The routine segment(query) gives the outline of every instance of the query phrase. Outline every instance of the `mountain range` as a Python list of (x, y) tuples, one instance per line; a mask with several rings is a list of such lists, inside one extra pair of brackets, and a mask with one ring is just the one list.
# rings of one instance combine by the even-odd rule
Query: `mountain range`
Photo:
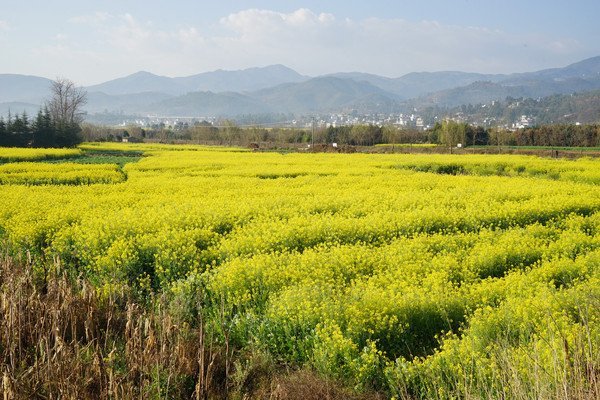
[[(87, 87), (88, 99), (85, 109), (91, 115), (97, 113), (117, 113), (166, 116), (230, 116), (267, 113), (286, 113), (299, 114), (353, 110), (367, 112), (399, 112), (426, 107), (453, 107), (463, 104), (485, 104), (495, 100), (502, 100), (508, 96), (515, 97), (535, 98), (558, 94), (569, 94), (600, 89), (600, 57), (593, 57), (568, 66), (526, 73), (502, 74), (482, 74), (453, 71), (409, 73), (398, 78), (390, 78), (364, 73), (338, 73), (315, 77), (304, 76), (285, 66), (278, 65), (234, 71), (217, 70), (185, 77), (169, 77), (140, 72), (118, 79)], [(5, 110), (20, 113), (24, 110), (31, 114), (35, 114), (50, 95), (50, 80), (40, 77), (0, 73), (0, 114), (5, 114)]]

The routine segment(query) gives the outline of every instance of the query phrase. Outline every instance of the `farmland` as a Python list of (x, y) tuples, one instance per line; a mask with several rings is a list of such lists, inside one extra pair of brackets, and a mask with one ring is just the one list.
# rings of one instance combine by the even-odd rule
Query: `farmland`
[[(505, 155), (262, 153), (218, 147), (129, 144), (85, 144), (74, 150), (0, 152), (0, 243), (6, 259), (28, 267), (42, 294), (50, 281), (60, 276), (81, 289), (90, 286), (99, 309), (131, 315), (131, 301), (147, 312), (173, 322), (181, 339), (200, 338), (224, 353), (224, 380), (216, 396), (259, 396), (247, 379), (258, 370), (305, 370), (351, 389), (354, 396), (372, 393), (398, 398), (597, 398), (600, 394), (600, 161), (589, 158), (567, 160)], [(138, 383), (131, 395), (164, 398), (198, 395), (210, 385), (188, 384), (206, 371), (202, 355), (186, 369), (167, 368), (167, 355), (150, 365), (138, 364), (132, 336), (109, 335), (114, 326), (98, 331), (103, 340), (103, 364), (115, 387), (126, 382), (128, 371), (137, 370)], [(20, 356), (26, 367), (18, 368), (7, 355), (0, 362), (13, 391), (35, 390), (18, 386), (19, 376), (49, 349), (31, 348), (36, 357)], [(77, 163), (85, 152), (121, 154), (119, 161), (95, 155), (93, 164)], [(61, 340), (80, 340), (90, 353), (95, 348), (87, 334), (62, 335)], [(147, 342), (154, 331), (140, 328), (138, 344)], [(161, 339), (174, 331), (156, 322)], [(111, 385), (98, 377), (102, 390)], [(52, 387), (39, 387), (40, 393), (52, 391)], [(10, 280), (3, 274), (2, 287)]]

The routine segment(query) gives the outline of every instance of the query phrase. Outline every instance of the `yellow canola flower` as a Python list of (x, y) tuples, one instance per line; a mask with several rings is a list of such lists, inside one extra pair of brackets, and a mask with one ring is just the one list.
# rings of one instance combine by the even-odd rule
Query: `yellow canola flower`
[(0, 162), (34, 161), (35, 160), (45, 160), (63, 158), (76, 157), (82, 155), (83, 153), (81, 149), (62, 149), (50, 148), (46, 149), (42, 148), (8, 148), (0, 147)]
[[(597, 305), (600, 270), (600, 161), (591, 159), (573, 161), (514, 156), (475, 156), (372, 154), (283, 154), (181, 146), (106, 143), (82, 145), (84, 149), (145, 152), (146, 158), (123, 167), (62, 164), (9, 163), (0, 165), (0, 239), (15, 256), (61, 260), (96, 283), (100, 297), (130, 286), (145, 292), (159, 288), (195, 305), (200, 292), (219, 305), (222, 297), (232, 322), (250, 318), (261, 346), (273, 348), (277, 340), (293, 337), (312, 346), (303, 358), (342, 377), (366, 384), (384, 376), (388, 383), (416, 382), (424, 376), (443, 377), (468, 385), (465, 375), (499, 388), (523, 384), (534, 365), (526, 360), (531, 355), (549, 371), (564, 371), (569, 364), (552, 358), (562, 342), (588, 352), (589, 360), (598, 359), (597, 343), (580, 335), (598, 336), (600, 316)], [(439, 379), (423, 390), (422, 397), (450, 397), (454, 392)], [(502, 376), (503, 362), (513, 359), (515, 377)], [(402, 390), (392, 394), (402, 399)]]

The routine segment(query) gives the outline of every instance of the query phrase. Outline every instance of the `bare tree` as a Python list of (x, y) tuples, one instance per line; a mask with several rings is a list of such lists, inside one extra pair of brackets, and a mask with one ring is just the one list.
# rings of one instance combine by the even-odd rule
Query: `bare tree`
[(87, 91), (81, 87), (77, 87), (72, 81), (64, 78), (57, 78), (50, 86), (52, 96), (47, 104), (48, 109), (54, 121), (61, 123), (72, 124), (80, 124), (83, 120), (84, 113), (82, 108), (87, 102)]

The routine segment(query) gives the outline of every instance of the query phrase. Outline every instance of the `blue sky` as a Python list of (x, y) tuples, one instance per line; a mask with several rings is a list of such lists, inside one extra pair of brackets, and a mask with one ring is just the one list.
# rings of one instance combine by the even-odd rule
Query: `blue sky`
[(524, 72), (563, 66), (600, 54), (599, 0), (581, 1), (500, 0), (410, 1), (373, 0), (362, 2), (334, 1), (196, 1), (108, 0), (93, 2), (67, 0), (22, 2), (0, 0), (0, 72), (42, 76), (50, 78), (65, 77), (83, 85), (89, 85), (124, 76), (142, 70), (165, 76), (184, 76), (220, 69), (233, 70), (277, 64), (283, 64), (303, 74), (312, 76), (336, 72), (366, 72), (397, 78), (409, 72), (453, 70), (487, 73)]

